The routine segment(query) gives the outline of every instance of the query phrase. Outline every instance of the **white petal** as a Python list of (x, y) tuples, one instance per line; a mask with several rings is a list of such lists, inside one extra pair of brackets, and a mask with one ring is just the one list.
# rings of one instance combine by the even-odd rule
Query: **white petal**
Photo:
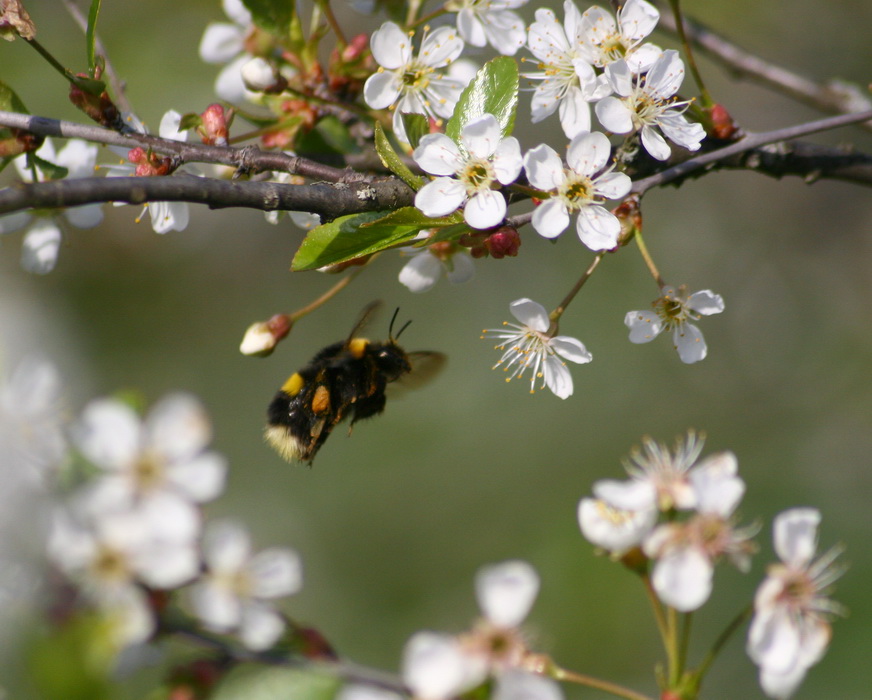
[(242, 75), (242, 68), (252, 57), (247, 54), (241, 54), (222, 69), (216, 78), (214, 86), (214, 91), (218, 97), (228, 102), (235, 103), (239, 103), (245, 100), (246, 96), (246, 87)]
[(474, 659), (464, 653), (456, 639), (448, 635), (426, 632), (418, 632), (406, 643), (403, 654), (402, 673), (403, 680), (415, 697), (424, 700), (438, 700), (455, 697), (478, 684), (484, 677), (484, 669), (475, 667)]
[(757, 611), (750, 627), (747, 648), (748, 655), (760, 666), (770, 672), (777, 674), (787, 673), (796, 666), (800, 653), (800, 631), (786, 609), (780, 606), (770, 610)]
[(580, 240), (593, 251), (610, 250), (616, 247), (618, 243), (618, 237), (621, 231), (621, 224), (614, 215), (603, 207), (596, 205), (590, 205), (580, 209), (577, 221), (577, 230)]
[(155, 542), (143, 547), (137, 552), (136, 561), (136, 569), (141, 580), (148, 585), (160, 589), (171, 589), (176, 588), (194, 579), (199, 571), (199, 559), (198, 552), (193, 543), (165, 542)]
[(226, 63), (243, 51), (244, 32), (237, 26), (227, 23), (212, 23), (207, 26), (199, 45), (199, 56), (205, 63), (220, 64)]
[(36, 222), (28, 231), (22, 240), (21, 263), (22, 268), (33, 274), (47, 274), (53, 270), (56, 264), (62, 236), (60, 230), (51, 219), (43, 219)]
[(386, 22), (371, 35), (370, 46), (373, 56), (380, 66), (390, 70), (395, 70), (407, 64), (411, 58), (412, 54), (411, 38), (396, 24), (392, 22)]
[(680, 88), (684, 75), (684, 65), (676, 50), (666, 50), (650, 69), (646, 77), (645, 92), (655, 98), (662, 100), (672, 97)]
[(413, 158), (424, 171), (431, 174), (441, 176), (450, 176), (455, 174), (463, 167), (464, 161), (456, 143), (444, 134), (428, 134), (422, 137), (417, 148), (413, 151)]
[(721, 295), (716, 294), (709, 290), (703, 290), (691, 294), (687, 301), (687, 306), (694, 311), (705, 316), (721, 313), (725, 307)]
[(510, 303), (510, 311), (515, 318), (523, 325), (533, 330), (540, 332), (546, 332), (550, 326), (551, 322), (547, 311), (542, 305), (528, 298), (521, 298)]
[(100, 224), (104, 217), (100, 204), (91, 204), (65, 209), (64, 214), (65, 218), (75, 227), (85, 229), (94, 227)]
[(492, 623), (498, 626), (507, 628), (516, 627), (526, 618), (538, 593), (539, 587), (539, 578), (534, 568), (527, 562), (516, 560), (481, 568), (476, 576), (475, 585), (478, 603), (485, 617)]
[(364, 86), (364, 98), (368, 106), (374, 109), (385, 109), (396, 102), (400, 95), (400, 91), (397, 83), (396, 76), (390, 72), (377, 72), (370, 76), (367, 80)]
[(631, 311), (626, 314), (624, 322), (630, 331), (629, 340), (636, 344), (649, 342), (658, 335), (663, 329), (663, 324), (658, 314), (651, 311)]
[(495, 174), (499, 182), (504, 185), (508, 185), (516, 180), (523, 166), (523, 160), (521, 155), (519, 141), (514, 137), (507, 137), (501, 141), (494, 155), (492, 162)]
[(491, 700), (563, 700), (563, 694), (557, 682), (549, 678), (516, 669), (511, 669), (496, 676), (496, 681)]
[(622, 97), (628, 97), (633, 93), (636, 76), (625, 60), (618, 60), (605, 67), (604, 72), (607, 81), (616, 94)]
[(466, 189), (462, 182), (455, 179), (446, 177), (439, 177), (423, 187), (415, 194), (415, 206), (423, 212), (428, 217), (441, 217), (453, 213), (466, 199)]
[[(524, 21), (518, 14), (507, 10), (496, 12), (489, 12), (484, 23), (484, 29), (487, 36), (488, 43), (503, 55), (512, 56), (525, 44), (527, 33)], [(492, 2), (490, 7), (494, 10), (497, 3)], [(518, 6), (525, 3), (519, 1)]]
[(696, 122), (689, 122), (682, 114), (671, 114), (668, 110), (658, 118), (657, 122), (663, 134), (675, 143), (693, 152), (699, 149), (702, 141), (706, 134), (702, 125)]
[(273, 598), (291, 595), (299, 591), (302, 585), (302, 568), (300, 558), (294, 551), (284, 548), (272, 548), (261, 551), (250, 560), (248, 568), (252, 578), (252, 584), (251, 595), (260, 598)]
[(524, 167), (530, 182), (535, 188), (546, 191), (559, 187), (565, 179), (563, 164), (558, 154), (550, 147), (544, 144), (540, 145), (527, 152), (524, 158)]
[(457, 58), (464, 48), (464, 42), (455, 32), (452, 28), (443, 26), (429, 33), (423, 41), (419, 53), (419, 58), (425, 65), (435, 68), (446, 66)]
[(442, 263), (427, 250), (414, 256), (401, 270), (399, 276), (399, 281), (414, 293), (422, 293), (433, 287), (440, 277), (442, 269)]
[(688, 475), (695, 491), (698, 512), (711, 514), (726, 518), (732, 514), (738, 505), (745, 491), (745, 484), (739, 477), (722, 474), (710, 469), (699, 468), (694, 470)]
[(168, 110), (162, 117), (159, 127), (159, 134), (162, 138), (180, 141), (187, 141), (188, 131), (179, 131), (181, 116), (176, 110)]
[(673, 331), (673, 342), (679, 354), (680, 359), (684, 362), (689, 364), (703, 360), (707, 354), (707, 346), (700, 330), (694, 324), (688, 323), (684, 323), (677, 327)]
[(219, 631), (227, 631), (237, 626), (241, 619), (241, 601), (225, 586), (219, 585), (210, 578), (205, 578), (190, 589), (190, 602), (196, 616), (208, 626)]
[(500, 126), (495, 117), (488, 113), (471, 121), (464, 126), (461, 133), (461, 142), (469, 154), (477, 158), (487, 159), (495, 153), (500, 143), (502, 134)]
[(223, 492), (227, 470), (227, 460), (222, 456), (213, 452), (208, 452), (187, 460), (172, 465), (167, 474), (168, 482), (195, 503), (204, 503), (215, 499)]
[(473, 195), (466, 204), (464, 211), (465, 221), (472, 227), (476, 229), (486, 229), (496, 226), (502, 222), (505, 217), (507, 206), (503, 196), (499, 191), (488, 190)]
[(560, 199), (552, 198), (545, 201), (538, 205), (534, 211), (531, 223), (536, 231), (541, 235), (547, 238), (554, 238), (558, 236), (569, 226), (570, 220), (568, 211), (564, 203)]
[(578, 512), (578, 519), (581, 531), (585, 538), (593, 544), (611, 552), (623, 552), (640, 544), (642, 540), (651, 530), (657, 520), (657, 510), (651, 509), (630, 511), (614, 508), (602, 500), (586, 498), (579, 503)]
[(141, 425), (138, 417), (132, 408), (118, 401), (110, 399), (94, 400), (86, 406), (79, 422), (74, 431), (74, 438), (79, 448), (88, 459), (104, 469), (116, 470), (128, 467), (137, 456), (141, 443)]
[(475, 275), (475, 266), (471, 256), (463, 252), (457, 252), (452, 256), (448, 262), (447, 276), (450, 283), (455, 284), (459, 284), (469, 281)]
[(630, 39), (637, 41), (647, 36), (652, 32), (660, 18), (659, 11), (652, 5), (644, 0), (627, 0), (619, 14), (619, 23), (621, 34)]
[(817, 545), (817, 532), (821, 519), (820, 511), (813, 508), (795, 508), (780, 513), (775, 519), (773, 525), (774, 548), (779, 557), (783, 562), (795, 566), (801, 566), (808, 563), (814, 555)]
[(606, 130), (616, 134), (626, 134), (631, 132), (633, 128), (632, 112), (623, 101), (615, 97), (605, 97), (595, 105), (595, 112), (599, 121)]
[(68, 177), (73, 178), (88, 177), (93, 176), (98, 150), (97, 144), (90, 144), (80, 139), (71, 139), (58, 153), (55, 160), (56, 164), (68, 169)]
[(641, 141), (644, 148), (653, 158), (663, 161), (667, 160), (671, 154), (671, 149), (664, 139), (655, 129), (648, 125), (644, 125), (641, 131)]
[(241, 27), (247, 27), (252, 24), (252, 17), (250, 12), (243, 3), (243, 0), (222, 0), (222, 8), (226, 15)]
[(282, 617), (268, 605), (255, 602), (250, 602), (243, 606), (242, 617), (239, 633), (243, 644), (250, 649), (257, 651), (269, 648), (279, 639), (285, 628), (285, 623)]
[(567, 152), (567, 163), (577, 173), (588, 176), (592, 176), (603, 168), (609, 160), (611, 153), (611, 146), (606, 136), (599, 132), (578, 134), (571, 142)]
[(655, 564), (652, 577), (652, 583), (660, 599), (668, 605), (682, 612), (687, 612), (697, 609), (708, 599), (711, 592), (713, 568), (708, 558), (698, 550), (692, 547), (669, 549)]
[(226, 575), (232, 575), (242, 569), (250, 555), (251, 549), (249, 536), (245, 528), (236, 522), (228, 520), (215, 520), (209, 523), (203, 538), (203, 545), (204, 559), (210, 571), (216, 572)]
[(483, 47), (487, 44), (487, 37), (485, 32), (485, 28), (481, 21), (470, 7), (462, 7), (458, 13), (457, 18), (457, 29), (463, 39), (472, 46)]
[(614, 171), (605, 174), (597, 178), (594, 182), (596, 193), (609, 199), (619, 199), (625, 196), (630, 190), (632, 186), (632, 181), (626, 174)]
[(569, 88), (558, 107), (558, 114), (562, 129), (567, 137), (571, 139), (582, 133), (589, 132), (591, 127), (591, 117), (589, 104), (584, 98), (580, 89), (574, 86)]
[(192, 395), (184, 393), (174, 393), (163, 398), (152, 407), (147, 417), (145, 425), (150, 446), (169, 458), (182, 459), (191, 457), (203, 450), (212, 437), (211, 425), (202, 404)]
[(639, 46), (629, 55), (625, 59), (632, 73), (636, 75), (646, 73), (661, 56), (663, 51), (659, 46), (652, 43), (646, 43)]
[(650, 480), (638, 480), (620, 481), (607, 479), (595, 482), (593, 488), (594, 495), (611, 506), (620, 510), (633, 511), (657, 509), (657, 489)]
[(547, 356), (543, 362), (542, 370), (546, 385), (558, 398), (565, 399), (572, 395), (574, 388), (572, 377), (570, 371), (558, 357), (554, 356)]
[(580, 364), (584, 364), (592, 361), (592, 355), (586, 348), (582, 342), (575, 338), (567, 336), (557, 336), (551, 339), (550, 345), (561, 358)]

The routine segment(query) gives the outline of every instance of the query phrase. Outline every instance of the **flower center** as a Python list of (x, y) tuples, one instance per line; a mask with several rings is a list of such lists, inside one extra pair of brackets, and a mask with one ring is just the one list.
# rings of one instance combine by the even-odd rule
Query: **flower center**
[(163, 483), (165, 479), (165, 472), (163, 460), (157, 455), (151, 452), (144, 452), (139, 457), (134, 468), (134, 480), (138, 491), (143, 492), (147, 492), (152, 490)]
[(424, 65), (417, 61), (412, 61), (403, 68), (402, 81), (405, 90), (416, 92), (424, 90), (429, 85), (430, 79), (430, 73), (434, 72), (431, 67)]
[(657, 299), (654, 303), (654, 307), (655, 311), (664, 322), (668, 330), (682, 325), (694, 316), (687, 306), (683, 297), (680, 292), (676, 297), (674, 291), (667, 291), (663, 296)]
[(563, 200), (570, 212), (579, 210), (594, 200), (594, 185), (590, 178), (579, 174), (571, 170), (565, 170), (565, 181), (558, 190), (558, 197)]
[(464, 166), (462, 171), (459, 174), (459, 178), (466, 186), (467, 191), (470, 195), (490, 189), (491, 185), (495, 178), (492, 164), (487, 159), (471, 158)]
[(129, 571), (126, 559), (123, 554), (113, 549), (102, 545), (97, 554), (93, 563), (93, 570), (97, 579), (102, 581), (111, 582), (121, 582), (126, 581), (129, 577)]

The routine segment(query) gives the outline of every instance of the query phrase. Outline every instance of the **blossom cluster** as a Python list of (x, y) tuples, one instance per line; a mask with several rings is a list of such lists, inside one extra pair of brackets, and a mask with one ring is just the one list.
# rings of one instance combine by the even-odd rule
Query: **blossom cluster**
[[(662, 603), (685, 614), (699, 609), (712, 596), (715, 564), (726, 558), (744, 572), (749, 571), (757, 525), (739, 527), (736, 512), (745, 490), (745, 482), (739, 477), (737, 459), (732, 452), (722, 452), (700, 460), (704, 439), (691, 431), (672, 451), (662, 444), (646, 438), (642, 450), (634, 452), (625, 464), (630, 480), (600, 480), (593, 485), (593, 497), (582, 498), (578, 507), (578, 520), (583, 536), (616, 559), (635, 560), (640, 556), (649, 563), (651, 584)], [(769, 697), (788, 698), (806, 675), (807, 670), (821, 659), (831, 636), (830, 617), (843, 610), (827, 596), (833, 583), (845, 570), (833, 563), (840, 550), (835, 549), (815, 560), (820, 512), (811, 508), (795, 508), (782, 513), (774, 520), (774, 546), (781, 563), (772, 566), (757, 592), (746, 651), (760, 669), (760, 684)]]

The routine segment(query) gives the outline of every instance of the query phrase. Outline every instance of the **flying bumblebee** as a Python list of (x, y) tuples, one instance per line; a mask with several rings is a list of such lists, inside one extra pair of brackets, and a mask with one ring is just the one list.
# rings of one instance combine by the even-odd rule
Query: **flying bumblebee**
[(350, 416), (352, 428), (357, 421), (380, 414), (385, 408), (387, 384), (399, 381), (405, 389), (423, 383), (441, 369), (446, 356), (435, 352), (405, 352), (396, 342), (411, 321), (404, 324), (394, 337), (393, 326), (399, 309), (393, 314), (387, 342), (373, 342), (358, 335), (380, 302), (373, 302), (367, 306), (347, 338), (326, 347), (316, 354), (306, 366), (290, 376), (275, 395), (268, 408), (268, 422), (265, 432), (265, 440), (286, 460), (311, 463), (335, 426)]

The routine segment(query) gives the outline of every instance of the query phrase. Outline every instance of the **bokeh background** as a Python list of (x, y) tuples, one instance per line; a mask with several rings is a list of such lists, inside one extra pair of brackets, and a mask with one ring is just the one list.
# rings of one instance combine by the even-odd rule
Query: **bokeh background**
[[(542, 576), (542, 591), (528, 623), (537, 645), (565, 666), (655, 694), (652, 666), (661, 659), (654, 623), (637, 580), (594, 552), (578, 531), (575, 508), (597, 478), (622, 477), (621, 458), (647, 434), (669, 444), (691, 426), (708, 434), (706, 452), (733, 449), (748, 487), (742, 519), (764, 524), (751, 574), (720, 567), (711, 601), (695, 616), (693, 658), (699, 658), (733, 614), (748, 602), (772, 558), (769, 525), (774, 514), (793, 505), (814, 505), (823, 512), (822, 547), (843, 543), (850, 568), (835, 594), (851, 613), (836, 622), (832, 648), (795, 697), (854, 699), (872, 697), (872, 538), (872, 199), (867, 188), (833, 182), (778, 181), (743, 172), (722, 172), (644, 198), (646, 240), (667, 281), (723, 294), (727, 312), (701, 322), (711, 352), (703, 363), (684, 367), (665, 338), (644, 346), (630, 345), (622, 320), (627, 310), (646, 308), (658, 293), (634, 246), (608, 257), (564, 317), (560, 331), (583, 339), (595, 362), (572, 369), (576, 394), (564, 401), (490, 370), (498, 355), (479, 333), (508, 319), (508, 302), (525, 295), (553, 307), (592, 259), (570, 232), (553, 244), (525, 230), (519, 258), (480, 262), (475, 280), (456, 288), (443, 281), (427, 295), (413, 295), (397, 282), (401, 256), (384, 254), (338, 299), (298, 326), (270, 359), (243, 358), (236, 349), (249, 323), (304, 305), (336, 280), (316, 273), (290, 274), (288, 265), (303, 235), (287, 221), (272, 227), (259, 212), (195, 210), (188, 230), (157, 236), (132, 207), (106, 208), (106, 222), (94, 231), (68, 230), (55, 272), (36, 278), (18, 269), (19, 236), (0, 238), (0, 313), (5, 372), (24, 354), (42, 352), (62, 368), (71, 415), (92, 397), (134, 388), (151, 403), (170, 390), (185, 389), (200, 396), (214, 419), (215, 445), (231, 462), (227, 493), (206, 512), (243, 519), (259, 544), (296, 546), (305, 561), (305, 588), (284, 607), (294, 618), (318, 628), (344, 655), (359, 663), (396, 671), (404, 642), (416, 629), (462, 630), (477, 612), (471, 582), (478, 566), (515, 557), (532, 561)], [(340, 428), (310, 468), (284, 464), (261, 441), (265, 407), (278, 385), (322, 346), (345, 336), (365, 303), (377, 298), (414, 321), (402, 338), (409, 349), (435, 349), (449, 354), (449, 366), (436, 382), (389, 405), (384, 417), (359, 425), (348, 440)], [(211, 102), (217, 67), (201, 63), (196, 50), (206, 22), (224, 20), (218, 0), (115, 2), (104, 2), (100, 32), (139, 116), (155, 128), (166, 109), (197, 113)], [(864, 85), (870, 80), (872, 7), (868, 2), (694, 0), (685, 9), (762, 57), (819, 80), (837, 76)], [(818, 113), (729, 75), (703, 57), (701, 63), (713, 93), (747, 130), (763, 131), (816, 118)], [(0, 45), (0, 73), (35, 114), (85, 121), (66, 101), (64, 83), (21, 42)], [(711, 700), (762, 697), (744, 647), (744, 632), (729, 643), (707, 679), (703, 696)], [(27, 2), (43, 43), (74, 69), (85, 66), (84, 40), (56, 0)], [(12, 697), (30, 697), (15, 638), (3, 640), (0, 682)], [(560, 129), (555, 118), (533, 129), (523, 96), (517, 132), (525, 149)], [(869, 133), (853, 127), (813, 138), (872, 150)], [(376, 25), (337, 3), (340, 19), (349, 31)], [(135, 676), (118, 689), (122, 697), (144, 696)], [(567, 688), (569, 697), (601, 698), (597, 692)], [(388, 313), (370, 331), (385, 336)], [(674, 39), (660, 34), (661, 46), (676, 46)]]

